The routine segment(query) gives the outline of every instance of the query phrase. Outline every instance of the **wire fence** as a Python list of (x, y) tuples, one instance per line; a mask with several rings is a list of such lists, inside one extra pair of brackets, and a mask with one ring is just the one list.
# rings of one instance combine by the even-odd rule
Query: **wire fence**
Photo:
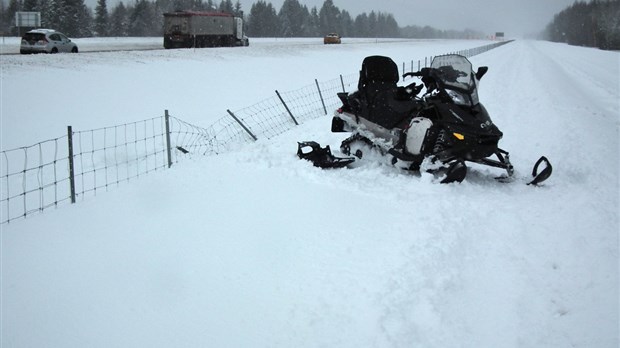
[[(276, 91), (274, 96), (247, 107), (231, 111), (206, 128), (197, 126), (170, 115), (166, 109), (162, 116), (136, 122), (83, 131), (75, 131), (68, 125), (66, 135), (29, 146), (2, 151), (0, 162), (0, 224), (8, 223), (65, 203), (72, 203), (98, 193), (156, 171), (161, 171), (191, 154), (207, 155), (220, 154), (261, 138), (271, 139), (306, 121), (327, 115), (341, 105), (336, 93), (356, 90), (358, 74), (349, 74), (332, 80), (313, 83), (296, 90), (283, 92)], [(414, 71), (427, 66), (432, 60), (433, 56), (402, 63), (402, 73)], [(450, 52), (471, 57), (510, 42), (506, 41), (466, 50)]]

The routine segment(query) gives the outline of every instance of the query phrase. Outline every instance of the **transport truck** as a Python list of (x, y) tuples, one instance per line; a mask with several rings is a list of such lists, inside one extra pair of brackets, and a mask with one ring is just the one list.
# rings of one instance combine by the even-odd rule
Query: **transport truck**
[(229, 13), (217, 12), (183, 11), (175, 11), (177, 12), (164, 13), (164, 48), (168, 49), (171, 48), (214, 47), (249, 46), (249, 41), (245, 34), (243, 28), (243, 19), (235, 16)]

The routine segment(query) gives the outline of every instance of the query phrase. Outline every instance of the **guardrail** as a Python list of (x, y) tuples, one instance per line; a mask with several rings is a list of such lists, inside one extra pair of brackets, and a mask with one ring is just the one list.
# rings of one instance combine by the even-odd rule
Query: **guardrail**
[[(75, 131), (69, 125), (65, 135), (29, 146), (2, 151), (0, 162), (0, 225), (66, 203), (73, 203), (86, 197), (139, 178), (152, 172), (161, 171), (191, 154), (208, 155), (219, 154), (261, 138), (270, 139), (312, 119), (326, 115), (339, 106), (338, 92), (354, 90), (357, 86), (358, 74), (349, 74), (332, 80), (313, 83), (296, 90), (284, 92), (275, 91), (274, 96), (247, 107), (231, 111), (206, 128), (194, 125), (172, 115), (166, 110), (162, 116), (136, 122), (83, 131)], [(470, 57), (510, 42), (506, 41), (466, 50), (451, 52)], [(402, 63), (402, 73), (427, 66), (433, 57), (426, 57), (422, 60)]]

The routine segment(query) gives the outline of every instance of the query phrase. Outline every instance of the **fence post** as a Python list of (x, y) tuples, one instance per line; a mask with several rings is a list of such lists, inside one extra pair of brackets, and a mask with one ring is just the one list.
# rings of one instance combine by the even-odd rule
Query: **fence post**
[(344, 84), (342, 75), (340, 73), (340, 78), (341, 84), (343, 91), (343, 93), (346, 93), (346, 90)]
[(321, 100), (325, 115), (327, 115), (327, 112), (323, 97), (320, 89), (319, 84), (317, 79), (315, 79), (315, 81), (317, 88)]
[(299, 124), (295, 118), (285, 102), (278, 91), (277, 90), (275, 91), (278, 97), (284, 106), (289, 115), (292, 119), (294, 121), (295, 125), (299, 125)]
[(69, 173), (69, 181), (70, 187), (71, 203), (76, 203), (75, 182), (75, 177), (73, 155), (72, 126), (67, 126), (68, 142), (68, 151)]
[(227, 109), (227, 112), (234, 118), (236, 122), (238, 122), (243, 129), (256, 141), (258, 140), (256, 136), (237, 118), (231, 111)]
[(169, 111), (165, 109), (165, 122), (166, 140), (167, 154), (168, 164), (168, 168), (170, 168), (172, 164), (171, 149), (170, 133), (169, 116)]

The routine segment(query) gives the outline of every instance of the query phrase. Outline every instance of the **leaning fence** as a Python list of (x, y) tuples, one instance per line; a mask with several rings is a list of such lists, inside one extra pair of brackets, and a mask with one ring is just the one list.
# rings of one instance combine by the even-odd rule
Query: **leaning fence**
[[(247, 107), (231, 111), (206, 128), (194, 125), (169, 114), (167, 109), (162, 116), (136, 122), (77, 132), (68, 125), (66, 134), (33, 145), (2, 151), (0, 162), (0, 224), (4, 224), (65, 203), (72, 203), (129, 181), (135, 180), (152, 172), (161, 171), (182, 159), (188, 154), (210, 155), (223, 153), (243, 144), (263, 138), (270, 139), (312, 119), (326, 115), (340, 105), (336, 93), (354, 90), (357, 84), (358, 74), (349, 74), (332, 80), (312, 83), (296, 90), (281, 92), (276, 90), (274, 96)], [(433, 56), (402, 63), (401, 72), (415, 71), (430, 64)], [(510, 42), (506, 41), (466, 50), (451, 52), (470, 57)]]

